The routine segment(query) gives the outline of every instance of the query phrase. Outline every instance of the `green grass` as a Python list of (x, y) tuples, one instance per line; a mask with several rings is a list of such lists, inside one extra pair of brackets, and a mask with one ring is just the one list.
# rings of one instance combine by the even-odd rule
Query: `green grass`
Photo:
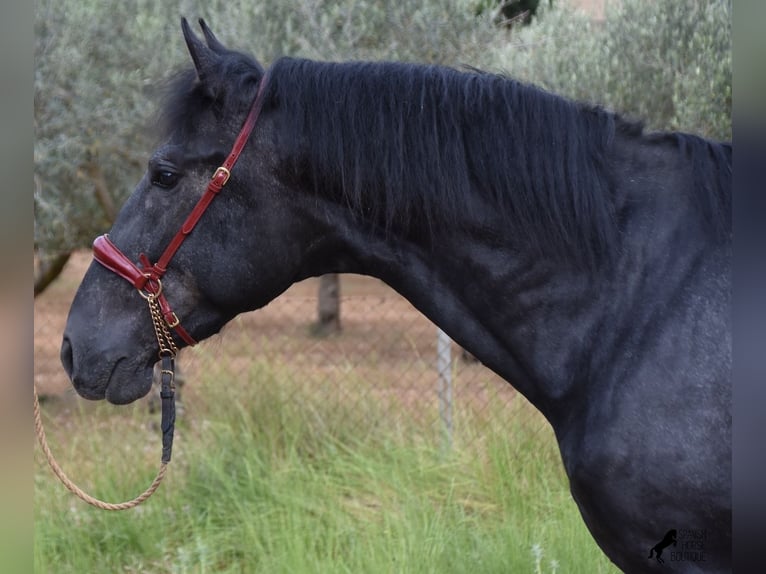
[[(184, 416), (178, 427), (174, 457), (165, 483), (147, 503), (135, 510), (115, 514), (90, 507), (71, 496), (53, 477), (38, 450), (35, 474), (35, 571), (42, 573), (252, 573), (401, 573), (616, 572), (594, 543), (570, 497), (551, 429), (521, 398), (512, 404), (513, 415), (488, 419), (509, 421), (502, 428), (456, 412), (457, 435), (449, 452), (442, 447), (438, 431), (404, 418), (389, 421), (373, 403), (345, 408), (342, 402), (319, 401), (281, 383), (280, 368), (255, 362), (244, 385), (217, 376), (192, 382)], [(52, 447), (68, 473), (98, 496), (114, 501), (131, 497), (151, 480), (159, 454), (159, 439), (143, 406), (117, 407), (87, 404), (66, 416), (47, 404), (46, 417)]]

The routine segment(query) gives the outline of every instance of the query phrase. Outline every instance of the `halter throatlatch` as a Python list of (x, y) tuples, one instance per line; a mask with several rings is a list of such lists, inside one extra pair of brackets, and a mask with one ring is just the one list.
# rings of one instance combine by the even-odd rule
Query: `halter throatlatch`
[(164, 477), (171, 457), (175, 422), (174, 381), (175, 358), (178, 351), (171, 329), (189, 346), (197, 343), (181, 325), (165, 296), (161, 280), (173, 256), (193, 229), (214, 198), (228, 181), (233, 167), (247, 142), (263, 106), (267, 74), (263, 75), (252, 107), (228, 157), (222, 165), (216, 169), (203, 195), (156, 263), (152, 265), (144, 253), (139, 256), (141, 268), (131, 261), (105, 234), (96, 238), (93, 245), (94, 260), (132, 284), (148, 304), (159, 349), (162, 410), (161, 430), (163, 447), (160, 469), (152, 484), (140, 495), (130, 501), (119, 503), (107, 503), (88, 495), (70, 480), (56, 462), (47, 444), (41, 418), (37, 393), (34, 389), (34, 409), (36, 432), (42, 448), (53, 471), (69, 490), (89, 504), (107, 510), (123, 510), (135, 507), (147, 499), (156, 491)]

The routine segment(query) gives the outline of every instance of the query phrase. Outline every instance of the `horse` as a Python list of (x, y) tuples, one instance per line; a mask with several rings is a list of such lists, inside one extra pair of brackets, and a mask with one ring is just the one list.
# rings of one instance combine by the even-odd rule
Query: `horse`
[[(201, 19), (202, 37), (183, 18), (182, 31), (193, 65), (173, 75), (156, 123), (162, 143), (150, 156), (145, 174), (120, 211), (109, 233), (94, 242), (94, 256), (71, 305), (61, 348), (61, 362), (80, 396), (124, 405), (148, 393), (158, 350), (168, 353), (215, 334), (238, 314), (263, 307), (297, 281), (328, 273), (356, 273), (376, 277), (392, 287), (490, 369), (509, 382), (541, 412), (553, 428), (573, 498), (592, 537), (618, 568), (636, 573), (652, 566), (645, 553), (668, 528), (705, 530), (705, 562), (674, 564), (678, 571), (728, 572), (731, 566), (731, 145), (682, 132), (649, 132), (638, 122), (596, 105), (574, 101), (507, 76), (478, 70), (392, 62), (321, 62), (281, 56), (267, 68), (251, 55), (225, 47)], [(154, 304), (152, 314), (143, 309), (142, 297)]]
[(656, 559), (657, 563), (661, 564), (665, 562), (661, 557), (663, 550), (672, 544), (673, 546), (677, 546), (677, 529), (670, 529), (665, 535), (662, 540), (650, 549), (649, 558), (652, 558), (656, 552)]

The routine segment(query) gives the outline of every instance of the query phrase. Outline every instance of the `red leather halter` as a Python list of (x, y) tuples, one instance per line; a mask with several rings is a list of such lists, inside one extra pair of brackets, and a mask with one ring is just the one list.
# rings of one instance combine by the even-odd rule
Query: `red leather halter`
[[(161, 277), (165, 274), (169, 263), (186, 238), (191, 232), (212, 201), (225, 185), (237, 160), (248, 140), (263, 107), (267, 75), (264, 75), (260, 83), (256, 98), (230, 153), (222, 166), (218, 167), (212, 177), (205, 192), (158, 260), (153, 266), (144, 253), (140, 254), (140, 267), (133, 263), (110, 239), (107, 234), (97, 237), (93, 244), (94, 259), (111, 271), (130, 282), (149, 303), (157, 333), (161, 356), (165, 350), (170, 354), (175, 355), (174, 343), (168, 334), (165, 338), (170, 349), (163, 347), (163, 341), (159, 330), (167, 332), (167, 328), (172, 328), (185, 343), (195, 346), (196, 342), (180, 324), (180, 320), (173, 311), (162, 289)], [(158, 320), (155, 316), (155, 301), (165, 325), (158, 325)]]

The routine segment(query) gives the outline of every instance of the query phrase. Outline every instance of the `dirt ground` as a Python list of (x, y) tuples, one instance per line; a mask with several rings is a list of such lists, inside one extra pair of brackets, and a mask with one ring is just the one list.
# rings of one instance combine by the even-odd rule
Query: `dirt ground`
[[(339, 393), (350, 400), (364, 400), (356, 394), (359, 380), (368, 381), (365, 393), (389, 399), (393, 396), (399, 404), (415, 407), (426, 397), (435, 402), (437, 390), (442, 382), (436, 371), (436, 327), (400, 296), (381, 282), (367, 277), (346, 275), (341, 278), (341, 334), (325, 338), (317, 338), (311, 334), (311, 326), (316, 317), (318, 279), (311, 279), (295, 285), (264, 309), (237, 317), (220, 334), (181, 354), (178, 362), (192, 384), (196, 374), (203, 370), (224, 368), (233, 377), (247, 377), (254, 359), (269, 359), (286, 366), (290, 374), (320, 392)], [(77, 399), (59, 361), (59, 349), (68, 311), (76, 289), (91, 260), (90, 252), (81, 252), (73, 255), (58, 280), (34, 301), (34, 375), (39, 394), (69, 400)], [(470, 401), (475, 408), (483, 408), (493, 400), (510, 401), (514, 394), (513, 388), (480, 364), (463, 360), (460, 348), (452, 344), (452, 395), (454, 401)], [(143, 312), (143, 302), (137, 299), (137, 312)]]

